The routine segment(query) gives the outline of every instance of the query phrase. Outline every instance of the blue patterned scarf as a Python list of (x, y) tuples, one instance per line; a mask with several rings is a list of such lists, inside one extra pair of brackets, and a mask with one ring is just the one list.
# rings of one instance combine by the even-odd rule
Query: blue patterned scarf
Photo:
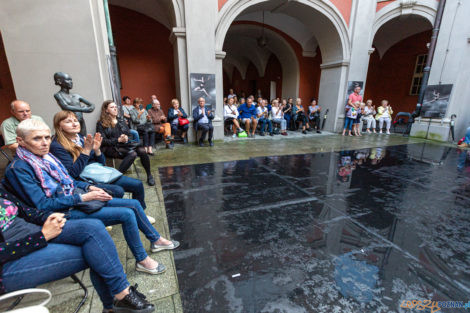
[(46, 155), (56, 162), (55, 163), (48, 160), (43, 157), (39, 157), (23, 147), (19, 146), (16, 151), (17, 156), (29, 164), (33, 169), (37, 178), (40, 182), (43, 189), (47, 197), (52, 197), (55, 193), (58, 187), (60, 187), (66, 196), (73, 195), (74, 188), (73, 179), (69, 176), (67, 171), (61, 162), (55, 157), (49, 153)]

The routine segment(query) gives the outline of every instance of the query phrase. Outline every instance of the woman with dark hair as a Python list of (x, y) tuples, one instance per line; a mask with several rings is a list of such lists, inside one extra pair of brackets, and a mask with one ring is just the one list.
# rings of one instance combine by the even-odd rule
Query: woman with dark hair
[(113, 240), (105, 229), (103, 223), (96, 219), (66, 220), (63, 213), (54, 213), (35, 209), (25, 206), (13, 196), (0, 187), (0, 294), (27, 288), (33, 288), (42, 284), (64, 278), (89, 268), (91, 281), (104, 306), (103, 313), (113, 312), (144, 313), (154, 312), (154, 305), (149, 303), (141, 293), (136, 290), (136, 286), (130, 286), (122, 267)]
[(130, 112), (132, 124), (132, 128), (138, 131), (139, 135), (143, 138), (143, 145), (145, 150), (147, 154), (154, 155), (152, 150), (152, 146), (155, 141), (155, 132), (153, 127), (145, 127), (148, 122), (152, 123), (150, 116), (147, 111), (143, 106), (143, 100), (140, 98), (135, 98), (133, 102), (134, 107)]
[(102, 143), (102, 150), (106, 157), (123, 159), (118, 170), (125, 173), (133, 163), (138, 155), (147, 175), (147, 183), (151, 186), (155, 185), (154, 179), (151, 173), (149, 157), (143, 146), (136, 146), (129, 143), (129, 139), (130, 133), (129, 128), (123, 120), (118, 118), (118, 112), (116, 104), (111, 100), (107, 100), (103, 102), (101, 110), (101, 115), (96, 127), (97, 132), (99, 132), (103, 138)]
[(312, 128), (315, 129), (316, 127), (316, 132), (319, 133), (321, 133), (320, 128), (320, 115), (321, 107), (317, 104), (317, 100), (313, 98), (312, 97), (311, 102), (309, 108), (309, 120), (312, 124)]

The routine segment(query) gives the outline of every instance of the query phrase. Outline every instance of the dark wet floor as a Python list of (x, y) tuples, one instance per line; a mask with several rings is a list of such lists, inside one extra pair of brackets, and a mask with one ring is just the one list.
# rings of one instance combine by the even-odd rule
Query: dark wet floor
[[(470, 298), (470, 166), (465, 152), (430, 144), (415, 144), (342, 152), (255, 158), (248, 160), (161, 168), (160, 172), (172, 239), (181, 240), (182, 246), (174, 254), (184, 312), (326, 312), (418, 312), (414, 309), (399, 307), (408, 301), (419, 300), (447, 301), (456, 300), (467, 302)], [(465, 310), (441, 308), (439, 312), (460, 312)]]

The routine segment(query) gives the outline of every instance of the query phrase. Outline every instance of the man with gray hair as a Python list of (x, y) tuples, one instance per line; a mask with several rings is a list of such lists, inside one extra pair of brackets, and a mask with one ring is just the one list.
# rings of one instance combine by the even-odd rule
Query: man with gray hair
[(14, 100), (10, 105), (10, 111), (12, 115), (11, 117), (3, 121), (0, 127), (1, 133), (3, 137), (5, 143), (5, 147), (9, 149), (14, 153), (17, 147), (18, 147), (16, 130), (19, 123), (25, 120), (30, 119), (39, 120), (44, 122), (42, 118), (31, 114), (30, 106), (27, 102), (20, 100)]

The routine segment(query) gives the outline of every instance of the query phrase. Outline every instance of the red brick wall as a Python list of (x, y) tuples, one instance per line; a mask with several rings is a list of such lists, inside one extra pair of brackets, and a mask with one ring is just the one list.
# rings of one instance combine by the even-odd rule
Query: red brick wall
[(383, 8), (387, 5), (394, 2), (395, 1), (397, 0), (389, 0), (391, 1), (386, 1), (377, 3), (376, 12), (380, 11), (379, 10)]
[(10, 116), (10, 103), (17, 98), (16, 96), (13, 84), (9, 67), (1, 34), (0, 32), (0, 121), (2, 121)]
[(337, 8), (338, 9), (345, 20), (347, 25), (349, 25), (350, 18), (352, 5), (352, 0), (331, 0), (331, 1)]
[(409, 95), (417, 55), (427, 53), (426, 43), (431, 39), (431, 31), (426, 31), (407, 38), (396, 44), (387, 51), (381, 60), (377, 51), (372, 54), (370, 60), (365, 92), (365, 100), (372, 99), (377, 107), (382, 99), (386, 99), (390, 101), (395, 114), (401, 111), (406, 112), (413, 112), (416, 106), (418, 97)]
[(115, 43), (117, 50), (122, 83), (121, 96), (127, 95), (133, 98), (138, 97), (143, 98), (145, 104), (150, 103), (150, 95), (156, 94), (162, 105), (165, 111), (169, 108), (171, 99), (176, 96), (174, 70), (173, 47), (169, 41), (170, 31), (161, 24), (146, 16), (131, 10), (116, 6), (111, 5), (110, 10), (111, 20)]

